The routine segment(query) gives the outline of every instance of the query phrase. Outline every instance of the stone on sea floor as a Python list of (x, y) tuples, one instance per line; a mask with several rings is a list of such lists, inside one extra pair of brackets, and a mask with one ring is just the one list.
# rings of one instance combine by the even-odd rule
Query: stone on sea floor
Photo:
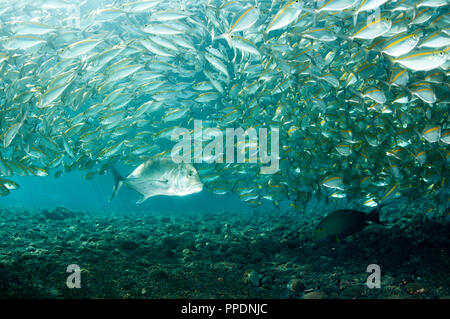
[(244, 278), (244, 282), (256, 287), (258, 287), (260, 286), (260, 282), (263, 276), (255, 271), (247, 271), (245, 274)]
[(274, 283), (274, 278), (271, 276), (269, 276), (267, 275), (263, 277), (261, 281), (261, 286), (265, 288), (270, 289), (273, 287)]
[(312, 291), (304, 294), (304, 299), (325, 299), (327, 297), (324, 292), (318, 291)]
[(298, 279), (293, 279), (288, 283), (287, 287), (290, 291), (295, 292), (300, 292), (304, 290), (306, 288), (304, 284)]
[(129, 240), (125, 240), (121, 242), (120, 242), (119, 246), (123, 249), (128, 250), (135, 250), (135, 249), (139, 248), (140, 245), (137, 243), (133, 241)]
[(417, 282), (413, 283), (409, 283), (405, 285), (405, 289), (408, 294), (413, 295), (419, 295), (424, 294), (428, 292), (428, 288), (424, 284)]
[(155, 268), (157, 269), (152, 269), (147, 273), (147, 277), (149, 280), (160, 281), (165, 281), (169, 279), (170, 277), (168, 272), (162, 269), (161, 269)]
[(164, 249), (170, 249), (168, 250), (176, 249), (179, 245), (178, 241), (174, 238), (170, 237), (167, 237), (162, 240), (161, 244)]
[(63, 220), (76, 217), (76, 213), (73, 212), (63, 207), (57, 207), (57, 208), (49, 210), (44, 210), (43, 213), (45, 218), (51, 220)]

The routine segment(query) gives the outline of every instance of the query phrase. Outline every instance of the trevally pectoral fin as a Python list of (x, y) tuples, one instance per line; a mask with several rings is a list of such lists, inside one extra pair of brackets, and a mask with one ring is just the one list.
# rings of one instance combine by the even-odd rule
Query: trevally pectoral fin
[(154, 196), (161, 195), (167, 195), (167, 193), (169, 189), (169, 185), (167, 180), (150, 180), (152, 181), (147, 181), (145, 189), (143, 189), (133, 188), (136, 190), (140, 193), (142, 194), (142, 196), (136, 203), (136, 204), (140, 204), (149, 198)]
[(136, 203), (136, 204), (140, 204), (146, 200), (147, 198), (148, 200), (148, 197), (142, 196)]

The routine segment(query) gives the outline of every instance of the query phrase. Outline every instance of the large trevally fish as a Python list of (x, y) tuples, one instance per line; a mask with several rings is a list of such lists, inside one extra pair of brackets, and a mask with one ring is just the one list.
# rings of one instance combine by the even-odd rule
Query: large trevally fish
[(169, 159), (163, 159), (159, 160), (149, 160), (143, 163), (139, 166), (130, 174), (124, 179), (113, 166), (112, 173), (114, 180), (113, 192), (111, 200), (116, 196), (123, 184), (139, 193), (143, 196), (136, 202), (139, 204), (151, 197), (159, 195), (176, 196), (184, 196), (202, 191), (203, 185), (197, 171), (193, 165), (184, 163), (177, 164)]

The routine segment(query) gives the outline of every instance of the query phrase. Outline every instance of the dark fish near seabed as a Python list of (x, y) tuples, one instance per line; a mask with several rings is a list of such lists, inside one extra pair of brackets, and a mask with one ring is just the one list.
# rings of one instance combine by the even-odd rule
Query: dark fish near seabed
[(321, 220), (315, 230), (314, 239), (320, 241), (333, 241), (337, 242), (346, 237), (360, 231), (367, 226), (369, 221), (382, 225), (383, 225), (379, 218), (380, 208), (385, 205), (379, 205), (369, 213), (365, 213), (361, 211), (347, 209), (334, 211)]

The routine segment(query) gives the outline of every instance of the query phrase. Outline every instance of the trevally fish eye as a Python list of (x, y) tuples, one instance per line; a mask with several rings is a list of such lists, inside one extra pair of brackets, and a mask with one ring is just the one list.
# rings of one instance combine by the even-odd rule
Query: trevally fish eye
[[(391, 201), (406, 199), (414, 202), (417, 193), (428, 206), (427, 215), (443, 214), (448, 204), (449, 124), (449, 38), (448, 1), (341, 0), (243, 1), (142, 1), (118, 0), (65, 2), (49, 0), (5, 0), (0, 2), (0, 145), (0, 195), (6, 196), (20, 187), (13, 179), (17, 176), (61, 176), (64, 172), (83, 171), (89, 180), (110, 171), (114, 177), (114, 196), (123, 184), (143, 195), (140, 202), (157, 195), (183, 196), (205, 190), (220, 194), (236, 194), (253, 207), (270, 200), (277, 208), (282, 203), (302, 212), (312, 212), (311, 203), (325, 207), (350, 205), (371, 207)], [(174, 150), (181, 152), (191, 150), (191, 158), (179, 164), (167, 164)], [(226, 129), (234, 129), (235, 138), (227, 140)], [(121, 165), (127, 166), (132, 173), (125, 177), (118, 173), (127, 171)], [(200, 121), (205, 125), (199, 130), (195, 123)], [(227, 146), (236, 152), (227, 154)], [(268, 167), (275, 168), (268, 173), (263, 170)]]

